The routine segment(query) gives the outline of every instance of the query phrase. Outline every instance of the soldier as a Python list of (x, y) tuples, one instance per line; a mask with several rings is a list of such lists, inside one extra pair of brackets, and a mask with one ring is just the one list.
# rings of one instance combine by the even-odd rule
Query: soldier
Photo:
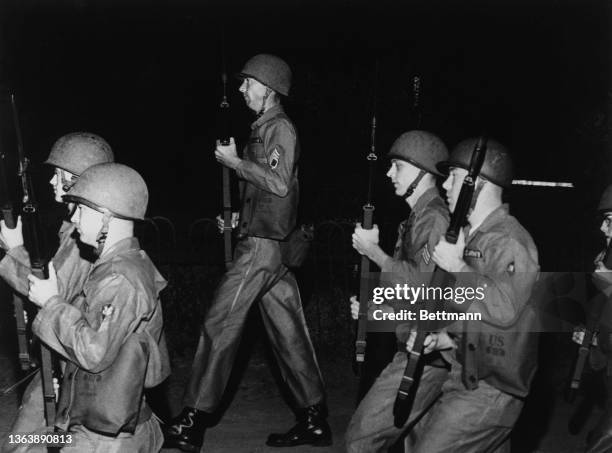
[[(612, 380), (610, 362), (610, 356), (612, 352), (612, 336), (610, 330), (610, 322), (611, 316), (609, 302), (612, 280), (611, 270), (605, 266), (604, 259), (612, 237), (612, 185), (606, 188), (601, 197), (598, 207), (598, 211), (603, 217), (600, 229), (604, 236), (606, 243), (606, 247), (597, 256), (594, 261), (595, 269), (593, 281), (603, 294), (598, 294), (594, 297), (603, 297), (609, 299), (604, 302), (602, 313), (593, 313), (588, 317), (595, 316), (602, 321), (599, 326), (599, 334), (593, 338), (593, 347), (589, 354), (589, 364), (595, 372), (593, 377), (594, 383), (599, 385), (591, 385), (587, 389), (590, 398), (599, 398), (603, 396), (594, 393), (600, 388), (604, 388), (604, 411), (596, 426), (587, 437), (586, 453), (603, 453), (612, 450)], [(573, 340), (581, 345), (584, 340), (585, 333), (583, 328), (574, 332)], [(579, 409), (572, 419), (585, 415), (583, 411)], [(574, 425), (581, 425), (584, 420), (577, 421), (573, 420), (569, 422)], [(580, 408), (587, 406), (589, 402), (587, 399)]]
[[(358, 224), (353, 235), (353, 246), (359, 253), (367, 256), (381, 268), (381, 285), (392, 287), (399, 283), (417, 287), (428, 282), (435, 265), (430, 257), (434, 247), (446, 231), (449, 221), (448, 210), (436, 187), (436, 176), (441, 174), (435, 166), (448, 158), (448, 152), (443, 142), (436, 136), (428, 132), (415, 130), (403, 134), (394, 142), (388, 155), (391, 160), (391, 166), (387, 174), (394, 186), (395, 194), (403, 199), (411, 208), (410, 217), (399, 225), (396, 247), (392, 258), (379, 247), (379, 231), (376, 225), (370, 230), (365, 230)], [(404, 429), (394, 427), (393, 405), (407, 362), (406, 348), (410, 335), (410, 325), (402, 325), (396, 330), (399, 348), (392, 361), (382, 372), (361, 402), (350, 422), (346, 435), (347, 451), (352, 452), (368, 452), (386, 451), (397, 441)], [(426, 385), (421, 388), (408, 424), (437, 397), (441, 383), (448, 373), (446, 364), (439, 355), (431, 354), (424, 372)], [(431, 350), (437, 340), (436, 335), (430, 335), (426, 340), (427, 351)], [(354, 295), (351, 304), (352, 316), (357, 319), (358, 303)]]
[[(113, 152), (107, 142), (100, 136), (85, 132), (77, 132), (65, 135), (54, 143), (46, 163), (54, 167), (54, 174), (50, 181), (57, 202), (62, 202), (62, 198), (74, 184), (83, 171), (95, 164), (113, 162)], [(83, 281), (91, 266), (91, 261), (81, 257), (75, 236), (75, 226), (66, 219), (59, 229), (59, 247), (52, 260), (57, 271), (60, 290), (66, 301), (74, 301), (81, 291)], [(18, 218), (17, 228), (13, 229), (7, 228), (4, 221), (0, 221), (0, 242), (6, 250), (6, 254), (0, 262), (0, 276), (19, 293), (26, 296), (29, 288), (27, 277), (31, 272), (29, 256), (24, 246), (21, 222)], [(10, 432), (19, 433), (35, 432), (45, 425), (42, 386), (40, 374), (36, 374), (24, 393), (22, 404)], [(11, 451), (19, 446), (5, 444), (2, 451)]]
[(76, 204), (76, 209), (71, 219), (75, 225), (81, 243), (92, 248), (97, 257), (81, 287), (80, 295), (71, 304), (60, 293), (56, 271), (52, 261), (49, 265), (49, 278), (43, 281), (30, 274), (29, 299), (41, 308), (33, 323), (33, 332), (50, 347), (67, 359), (55, 425), (66, 432), (67, 445), (61, 451), (116, 452), (159, 452), (164, 441), (159, 423), (144, 399), (143, 388), (158, 385), (169, 373), (168, 355), (162, 335), (163, 321), (159, 293), (167, 284), (133, 236), (135, 221), (144, 220), (148, 199), (148, 190), (142, 177), (133, 169), (117, 163), (106, 163), (90, 167), (79, 178), (64, 200)]
[[(450, 355), (451, 371), (442, 386), (442, 395), (414, 429), (417, 440), (409, 451), (426, 452), (489, 452), (499, 448), (509, 448), (508, 436), (520, 413), (537, 365), (537, 340), (535, 312), (528, 302), (539, 271), (537, 250), (531, 236), (509, 212), (508, 206), (502, 203), (503, 190), (511, 185), (512, 177), (512, 165), (507, 149), (493, 140), (489, 140), (484, 163), (477, 181), (467, 227), (461, 232), (457, 244), (449, 244), (443, 237), (433, 251), (433, 261), (456, 278), (455, 288), (473, 288), (484, 292), (484, 299), (465, 306), (454, 304), (454, 308), (482, 314), (482, 321), (460, 321), (456, 333), (440, 333), (457, 344), (456, 354)], [(447, 161), (438, 165), (439, 170), (449, 173), (443, 187), (446, 191), (450, 212), (454, 211), (477, 139), (468, 139), (458, 144)]]
[(285, 434), (270, 434), (266, 445), (279, 447), (306, 444), (331, 445), (331, 432), (326, 420), (325, 394), (322, 379), (305, 321), (296, 280), (281, 260), (281, 245), (295, 227), (298, 199), (297, 163), (299, 156), (299, 146), (295, 128), (280, 104), (281, 96), (288, 96), (291, 80), (291, 71), (287, 64), (276, 56), (261, 54), (249, 59), (239, 75), (242, 79), (240, 90), (248, 107), (258, 115), (251, 127), (251, 134), (242, 159), (238, 156), (233, 138), (228, 146), (217, 145), (215, 156), (221, 164), (234, 170), (242, 180), (242, 202), (238, 230), (239, 241), (236, 246), (233, 260), (216, 291), (214, 298), (207, 312), (193, 363), (192, 373), (184, 396), (184, 408), (165, 433), (165, 447), (178, 447), (185, 451), (197, 451), (203, 443), (204, 430), (210, 414), (218, 408), (231, 371), (249, 309), (258, 297), (261, 315), (284, 380), (293, 395), (298, 423)]

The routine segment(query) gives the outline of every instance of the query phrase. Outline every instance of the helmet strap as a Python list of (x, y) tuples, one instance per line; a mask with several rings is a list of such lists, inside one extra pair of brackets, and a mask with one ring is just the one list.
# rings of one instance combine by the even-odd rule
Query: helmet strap
[(426, 173), (427, 172), (421, 169), (420, 169), (419, 173), (417, 176), (407, 189), (406, 191), (402, 197), (406, 200), (413, 194), (416, 189), (416, 188)]
[(267, 100), (270, 95), (272, 91), (270, 88), (266, 87), (266, 91), (262, 100), (262, 104), (261, 108), (257, 114), (257, 118), (259, 118), (264, 114)]
[(68, 192), (74, 185), (75, 184), (78, 177), (76, 177), (69, 179), (65, 178), (63, 171), (61, 175), (61, 180), (62, 188), (64, 192)]
[(96, 250), (97, 257), (101, 256), (103, 251), (108, 233), (110, 219), (112, 218), (112, 214), (106, 210), (103, 214), (102, 222), (102, 226), (96, 238), (96, 242), (99, 244)]

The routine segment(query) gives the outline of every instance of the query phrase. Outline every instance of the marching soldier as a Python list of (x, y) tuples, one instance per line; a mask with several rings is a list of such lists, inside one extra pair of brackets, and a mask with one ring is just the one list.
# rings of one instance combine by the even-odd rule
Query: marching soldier
[[(482, 289), (485, 299), (473, 303), (463, 310), (481, 313), (482, 321), (460, 321), (458, 331), (438, 334), (457, 344), (456, 354), (448, 354), (451, 370), (442, 387), (442, 395), (414, 429), (417, 441), (411, 445), (411, 452), (489, 452), (509, 447), (508, 437), (520, 413), (537, 366), (537, 340), (535, 312), (528, 302), (539, 271), (537, 250), (531, 236), (509, 212), (508, 206), (502, 203), (503, 190), (511, 185), (512, 177), (512, 165), (507, 149), (498, 143), (489, 139), (484, 164), (477, 180), (467, 227), (461, 233), (457, 244), (449, 244), (443, 237), (433, 251), (432, 258), (437, 265), (452, 274), (456, 279), (455, 287)], [(462, 141), (453, 151), (449, 160), (438, 165), (439, 170), (449, 173), (444, 186), (450, 211), (454, 211), (477, 139)], [(457, 310), (463, 306), (453, 304)]]
[[(379, 246), (379, 231), (376, 225), (370, 230), (365, 230), (358, 224), (353, 235), (353, 246), (358, 252), (367, 256), (381, 268), (381, 285), (392, 287), (397, 283), (418, 287), (428, 282), (435, 265), (430, 256), (435, 246), (446, 231), (449, 221), (448, 210), (436, 187), (436, 176), (441, 175), (435, 166), (448, 158), (448, 152), (443, 142), (437, 137), (429, 132), (414, 130), (403, 134), (394, 142), (388, 155), (391, 160), (391, 166), (387, 174), (393, 184), (396, 195), (404, 199), (411, 208), (410, 217), (400, 224), (396, 246), (393, 256), (387, 255)], [(410, 337), (410, 325), (402, 325), (397, 330), (399, 351), (395, 355), (393, 361), (385, 368), (361, 402), (350, 422), (346, 435), (347, 450), (352, 453), (386, 451), (396, 442), (404, 430), (394, 427), (393, 405), (407, 362), (406, 348)], [(438, 354), (432, 354), (424, 372), (426, 387), (420, 389), (413, 411), (415, 416), (429, 406), (439, 394), (440, 385), (448, 373), (446, 364)], [(436, 336), (430, 335), (426, 341), (427, 352), (433, 348), (437, 340)], [(351, 301), (352, 317), (357, 318), (358, 302), (354, 296)], [(413, 423), (414, 416), (406, 424)]]
[[(107, 142), (100, 136), (85, 132), (76, 132), (63, 136), (55, 142), (45, 163), (54, 167), (54, 174), (50, 181), (56, 202), (62, 202), (62, 196), (66, 194), (85, 170), (95, 164), (113, 162), (113, 152)], [(91, 266), (91, 261), (81, 257), (75, 234), (75, 226), (65, 219), (59, 230), (59, 247), (52, 260), (57, 273), (60, 290), (65, 300), (72, 303), (81, 292), (82, 284)], [(29, 289), (27, 277), (31, 272), (30, 259), (24, 245), (21, 222), (19, 218), (15, 229), (8, 229), (4, 221), (0, 221), (0, 243), (7, 251), (0, 263), (0, 276), (17, 291), (26, 297)], [(27, 433), (39, 430), (45, 426), (43, 397), (41, 377), (38, 373), (25, 390), (21, 406), (11, 430), (15, 433)], [(20, 446), (4, 444), (2, 451), (8, 452)]]
[(299, 146), (295, 128), (280, 104), (281, 96), (288, 96), (291, 82), (290, 66), (276, 56), (261, 54), (249, 59), (239, 75), (242, 79), (240, 90), (248, 107), (257, 114), (243, 158), (238, 156), (233, 138), (228, 146), (217, 145), (215, 156), (221, 164), (234, 170), (242, 182), (242, 204), (238, 227), (239, 241), (234, 252), (234, 259), (220, 283), (206, 315), (184, 399), (184, 408), (165, 433), (165, 447), (176, 447), (186, 451), (198, 451), (203, 442), (204, 430), (210, 414), (217, 409), (227, 384), (249, 309), (258, 298), (261, 315), (283, 377), (295, 400), (297, 424), (285, 434), (270, 434), (266, 445), (279, 447), (306, 444), (331, 445), (331, 432), (326, 420), (325, 394), (322, 379), (305, 321), (296, 279), (282, 262), (281, 245), (295, 227), (298, 198), (297, 164), (299, 156)]
[(29, 299), (41, 308), (33, 323), (33, 331), (43, 341), (67, 360), (61, 387), (56, 426), (67, 433), (62, 451), (89, 452), (156, 452), (161, 450), (163, 438), (159, 422), (144, 399), (143, 388), (158, 385), (169, 373), (168, 355), (162, 335), (163, 320), (159, 295), (166, 283), (133, 235), (135, 221), (143, 220), (148, 202), (148, 190), (142, 177), (134, 170), (121, 164), (107, 163), (92, 166), (84, 172), (63, 199), (77, 206), (72, 218), (81, 243), (93, 248), (96, 258), (80, 288), (80, 294), (71, 302), (62, 295), (53, 261), (49, 265), (49, 278), (43, 281), (30, 274)]
[[(590, 367), (595, 371), (594, 379), (600, 379), (605, 390), (605, 396), (604, 411), (596, 426), (587, 437), (586, 453), (603, 453), (612, 450), (612, 381), (610, 359), (612, 352), (612, 341), (610, 329), (610, 309), (609, 302), (612, 279), (611, 269), (605, 266), (604, 260), (612, 238), (612, 185), (606, 188), (602, 195), (597, 209), (603, 217), (600, 229), (606, 241), (606, 247), (597, 256), (594, 261), (595, 267), (594, 284), (604, 292), (595, 296), (609, 299), (603, 302), (602, 312), (590, 316), (595, 316), (602, 321), (599, 326), (599, 332), (589, 354)], [(573, 338), (575, 342), (582, 344), (585, 334), (584, 329), (574, 332)], [(588, 392), (595, 392), (592, 388)]]

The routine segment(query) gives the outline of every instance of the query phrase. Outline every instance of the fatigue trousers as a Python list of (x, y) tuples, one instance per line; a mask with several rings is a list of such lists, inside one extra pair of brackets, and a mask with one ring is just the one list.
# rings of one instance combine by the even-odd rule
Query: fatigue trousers
[(304, 408), (324, 401), (325, 397), (322, 378), (306, 324), (295, 278), (281, 262), (279, 241), (248, 236), (237, 244), (234, 254), (234, 259), (217, 289), (205, 318), (184, 399), (184, 406), (191, 407), (210, 413), (217, 409), (228, 382), (249, 310), (255, 300), (260, 299), (259, 306), (266, 332), (269, 338), (283, 378), (292, 394), (297, 408)]
[[(46, 424), (44, 416), (44, 400), (43, 396), (41, 375), (39, 371), (34, 376), (28, 385), (23, 395), (22, 402), (18, 411), (17, 416), (8, 434), (37, 434), (45, 432)], [(10, 444), (8, 435), (0, 451), (3, 453), (19, 453), (35, 451), (46, 452), (46, 448), (34, 445), (16, 444)]]
[(402, 428), (396, 428), (394, 424), (393, 408), (397, 393), (407, 362), (407, 354), (403, 352), (397, 352), (394, 357), (392, 362), (383, 370), (357, 408), (350, 421), (346, 434), (347, 453), (367, 453), (386, 452), (400, 437), (406, 428), (414, 424), (436, 400), (440, 395), (442, 385), (448, 374), (448, 369), (429, 366), (425, 367), (410, 416)]
[[(586, 453), (606, 453), (612, 451), (612, 377), (606, 374), (604, 378), (605, 380), (606, 397), (604, 411), (594, 429), (587, 437), (587, 444)], [(609, 356), (607, 360), (611, 360)]]
[(445, 369), (426, 365), (410, 417), (401, 430), (393, 425), (393, 405), (406, 363), (406, 353), (398, 353), (391, 364), (385, 369), (361, 403), (352, 418), (346, 434), (347, 452), (352, 453), (365, 453), (386, 452), (397, 440), (405, 429), (409, 429), (405, 446), (405, 453), (462, 453), (509, 452), (508, 436), (523, 406), (522, 400), (506, 394), (482, 381), (476, 390), (466, 390), (461, 380), (461, 365), (452, 359), (450, 373)]
[(477, 389), (467, 390), (462, 381), (462, 365), (454, 359), (454, 353), (444, 357), (450, 360), (451, 370), (442, 386), (442, 395), (413, 429), (416, 440), (408, 444), (407, 452), (412, 453), (510, 453), (509, 435), (523, 407), (523, 400), (501, 391), (480, 379)]
[[(115, 437), (101, 435), (93, 432), (80, 425), (71, 427), (69, 431), (72, 442), (61, 448), (61, 452), (116, 453), (154, 453), (160, 451), (163, 443), (163, 436), (158, 418), (153, 414), (150, 419), (137, 425), (136, 429), (134, 434), (122, 433)], [(40, 373), (37, 373), (24, 392), (23, 399), (15, 421), (8, 434), (44, 434), (48, 433), (44, 417), (44, 401)], [(47, 453), (47, 447), (41, 444), (10, 444), (8, 435), (1, 449), (1, 453)]]

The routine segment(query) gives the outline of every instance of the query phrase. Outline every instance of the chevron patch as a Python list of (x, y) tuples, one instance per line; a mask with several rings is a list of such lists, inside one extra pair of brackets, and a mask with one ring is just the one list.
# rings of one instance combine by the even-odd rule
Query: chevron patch
[(431, 259), (431, 255), (428, 249), (428, 244), (425, 244), (425, 245), (422, 252), (422, 257), (425, 263), (428, 264), (430, 263)]
[(269, 164), (272, 169), (275, 169), (278, 165), (280, 157), (280, 155), (277, 149), (275, 147), (271, 154), (269, 160)]

